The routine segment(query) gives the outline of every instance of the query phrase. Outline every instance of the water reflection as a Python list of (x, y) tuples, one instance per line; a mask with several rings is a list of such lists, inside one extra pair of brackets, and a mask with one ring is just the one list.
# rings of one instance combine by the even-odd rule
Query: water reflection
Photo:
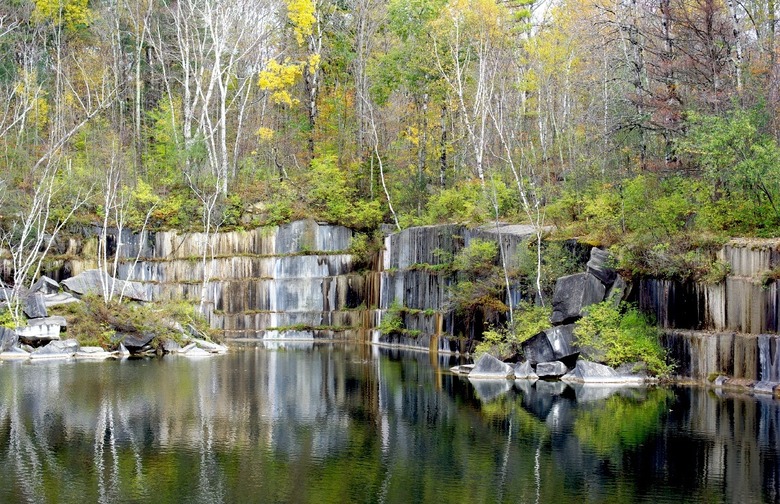
[(370, 347), (277, 342), (258, 348), (247, 346), (226, 356), (196, 361), (180, 358), (90, 363), (2, 363), (0, 372), (0, 502), (466, 502), (556, 502), (565, 499), (635, 502), (772, 502), (780, 499), (780, 402), (765, 398), (723, 397), (698, 389), (631, 388), (621, 389), (542, 382), (471, 382), (445, 371), (455, 364), (451, 358)]

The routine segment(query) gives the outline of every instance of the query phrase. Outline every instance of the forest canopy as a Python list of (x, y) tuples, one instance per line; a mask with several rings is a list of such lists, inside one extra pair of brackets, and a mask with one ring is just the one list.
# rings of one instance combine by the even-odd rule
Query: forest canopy
[(496, 219), (529, 221), (541, 232), (552, 225), (558, 234), (614, 247), (628, 269), (694, 274), (699, 266), (690, 247), (712, 244), (729, 235), (777, 236), (780, 229), (780, 69), (776, 45), (777, 12), (774, 1), (680, 0), (389, 0), (119, 0), (11, 0), (0, 4), (0, 182), (3, 186), (0, 217), (4, 249), (24, 239), (25, 226), (36, 236), (69, 220), (117, 226), (206, 230), (264, 226), (306, 216), (363, 229), (457, 221), (475, 224)]

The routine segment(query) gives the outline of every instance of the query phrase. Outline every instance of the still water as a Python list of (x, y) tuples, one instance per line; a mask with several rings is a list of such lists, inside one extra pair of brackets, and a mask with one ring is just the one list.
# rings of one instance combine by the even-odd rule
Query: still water
[(119, 502), (338, 502), (524, 503), (609, 502), (777, 502), (780, 498), (780, 401), (745, 396), (723, 397), (698, 388), (574, 388), (552, 383), (508, 382), (473, 384), (446, 371), (454, 361), (422, 354), (360, 346), (263, 344), (242, 347), (227, 355), (197, 360), (180, 357), (112, 362), (0, 363), (0, 502), (114, 503)]

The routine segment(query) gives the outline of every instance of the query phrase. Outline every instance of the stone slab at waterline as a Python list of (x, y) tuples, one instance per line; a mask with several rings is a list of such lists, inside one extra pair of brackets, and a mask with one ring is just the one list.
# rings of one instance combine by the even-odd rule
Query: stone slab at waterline
[(583, 309), (592, 304), (599, 303), (604, 299), (605, 291), (605, 286), (598, 278), (588, 273), (579, 273), (559, 278), (556, 282), (553, 299), (553, 312), (550, 320), (553, 325), (559, 325), (572, 322), (578, 319), (584, 314)]
[(537, 376), (541, 379), (545, 379), (558, 378), (566, 374), (569, 370), (563, 362), (557, 361), (553, 361), (549, 362), (542, 362), (537, 364), (536, 371)]
[(614, 384), (623, 383), (632, 384), (641, 383), (645, 380), (640, 376), (623, 375), (619, 373), (614, 369), (608, 366), (597, 363), (584, 360), (579, 360), (573, 370), (561, 377), (562, 381), (576, 382), (581, 383), (593, 383)]
[(489, 354), (485, 353), (478, 359), (469, 375), (469, 379), (506, 379), (514, 377), (514, 367), (497, 359)]
[(79, 349), (79, 343), (74, 339), (68, 339), (70, 340), (52, 341), (45, 346), (37, 349), (30, 354), (30, 359), (53, 359), (73, 357)]
[(65, 318), (60, 316), (54, 316), (45, 318), (31, 319), (27, 321), (27, 326), (15, 328), (21, 341), (36, 346), (43, 342), (60, 339), (61, 328), (66, 325)]

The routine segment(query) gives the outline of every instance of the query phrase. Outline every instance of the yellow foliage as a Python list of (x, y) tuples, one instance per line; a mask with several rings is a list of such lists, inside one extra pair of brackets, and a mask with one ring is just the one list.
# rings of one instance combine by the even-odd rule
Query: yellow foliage
[(24, 104), (24, 108), (30, 110), (27, 114), (28, 120), (38, 131), (42, 131), (48, 124), (50, 107), (45, 97), (45, 92), (37, 87), (37, 71), (28, 72), (24, 70), (20, 72), (20, 78), (17, 82), (14, 88), (14, 92)]
[(287, 10), (288, 16), (294, 28), (296, 39), (299, 45), (303, 45), (304, 38), (312, 34), (314, 25), (316, 22), (315, 12), (316, 8), (314, 0), (288, 0), (287, 5)]
[(257, 132), (258, 137), (262, 140), (267, 141), (271, 140), (272, 139), (274, 134), (274, 130), (271, 129), (266, 127), (260, 127)]
[(88, 0), (35, 0), (35, 8), (32, 14), (32, 19), (36, 22), (41, 23), (50, 21), (57, 25), (64, 25), (70, 30), (74, 31), (82, 27), (88, 26), (91, 22), (93, 17), (93, 13), (88, 7)]
[(258, 86), (262, 89), (270, 92), (271, 99), (274, 103), (290, 105), (296, 104), (300, 101), (291, 97), (288, 90), (302, 75), (302, 65), (289, 62), (288, 58), (281, 64), (272, 58), (268, 63), (265, 70), (260, 72), (258, 80)]
[(309, 57), (308, 62), (308, 71), (313, 75), (317, 70), (321, 61), (321, 55), (318, 53), (314, 53)]

